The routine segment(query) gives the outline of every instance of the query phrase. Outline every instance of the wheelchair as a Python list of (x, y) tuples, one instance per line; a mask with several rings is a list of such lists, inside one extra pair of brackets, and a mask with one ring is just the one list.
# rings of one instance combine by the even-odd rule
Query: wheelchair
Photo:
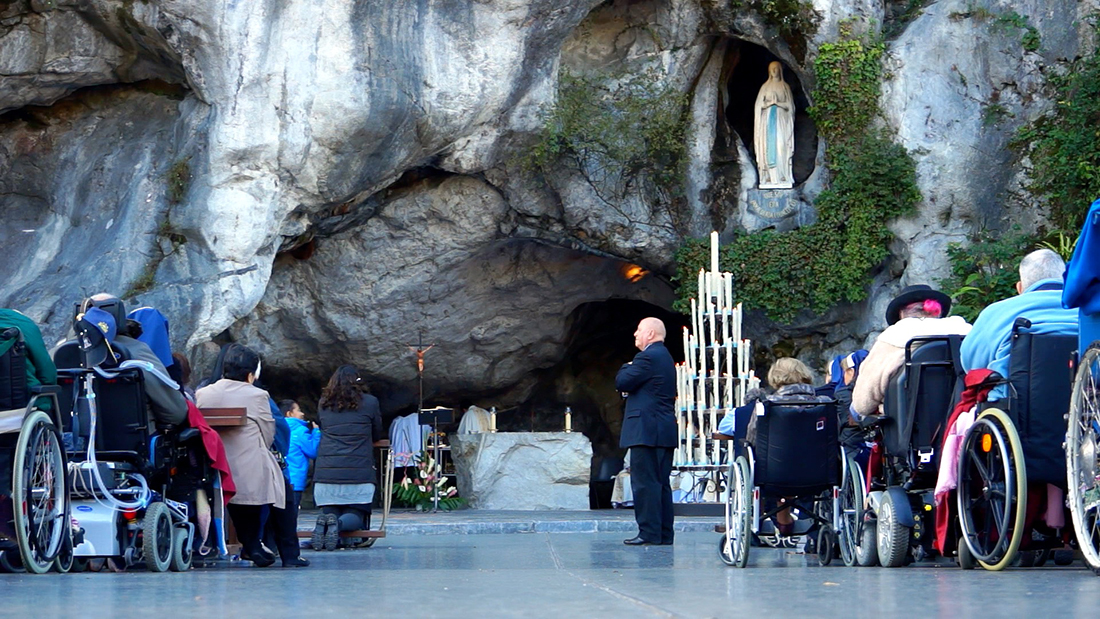
[(187, 571), (192, 564), (195, 532), (190, 506), (197, 489), (211, 485), (212, 476), (198, 430), (187, 428), (155, 429), (149, 409), (141, 366), (133, 361), (124, 345), (112, 343), (116, 358), (90, 363), (88, 351), (98, 345), (103, 333), (81, 321), (76, 322), (77, 339), (64, 344), (54, 353), (62, 392), (60, 399), (61, 409), (69, 413), (64, 430), (72, 436), (73, 447), (69, 454), (69, 481), (73, 516), (84, 538), (73, 550), (77, 559), (108, 558), (118, 570), (143, 562), (150, 572)]
[[(729, 566), (746, 567), (753, 537), (767, 534), (772, 526), (768, 520), (783, 509), (790, 508), (792, 516), (797, 515), (793, 537), (815, 538), (819, 563), (824, 566), (831, 562), (838, 542), (845, 562), (854, 561), (855, 529), (864, 501), (862, 477), (858, 468), (839, 446), (836, 403), (774, 400), (764, 402), (764, 415), (757, 418), (757, 437), (754, 445), (746, 444), (729, 468), (725, 519), (726, 529), (719, 545), (719, 557)], [(778, 502), (774, 507), (764, 508), (767, 498)]]
[(44, 385), (28, 389), (26, 382), (26, 357), (21, 332), (14, 327), (0, 332), (0, 340), (15, 340), (0, 359), (0, 457), (0, 479), (11, 495), (15, 540), (0, 537), (0, 571), (42, 573), (52, 569), (63, 571), (65, 549), (71, 554), (72, 543), (65, 472), (66, 463), (60, 430), (61, 425), (56, 386)]
[(871, 480), (867, 509), (859, 520), (857, 534), (857, 563), (862, 566), (900, 567), (910, 559), (922, 560), (932, 555), (934, 538), (934, 495), (942, 442), (948, 419), (963, 385), (960, 355), (961, 335), (917, 337), (906, 344), (903, 368), (888, 384), (881, 419), (876, 420), (878, 439), (868, 463), (868, 476)]
[(1077, 543), (1087, 564), (1096, 574), (1100, 575), (1100, 340), (1090, 343), (1079, 362), (1071, 396), (1066, 443), (1066, 460), (1068, 491), (1068, 502)]
[[(1014, 324), (1011, 346), (1007, 398), (980, 406), (978, 416), (963, 438), (958, 467), (957, 507), (962, 538), (959, 543), (960, 564), (970, 568), (975, 561), (987, 570), (998, 571), (1012, 564), (1021, 548), (1030, 551), (1060, 549), (1073, 541), (1061, 522), (1046, 522), (1050, 514), (1064, 510), (1064, 504), (1049, 506), (1047, 519), (1039, 513), (1046, 495), (1038, 491), (1049, 485), (1067, 490), (1067, 461), (1077, 480), (1083, 477), (1082, 460), (1065, 456), (1063, 452), (1088, 455), (1093, 454), (1079, 432), (1074, 435), (1075, 449), (1065, 449), (1067, 412), (1070, 408), (1072, 359), (1078, 346), (1076, 335), (1034, 333), (1027, 319), (1020, 318)], [(1074, 499), (1088, 506), (1083, 495), (1071, 494), (1071, 505)], [(1070, 431), (1081, 430), (1070, 423)], [(1076, 484), (1069, 484), (1071, 493)]]

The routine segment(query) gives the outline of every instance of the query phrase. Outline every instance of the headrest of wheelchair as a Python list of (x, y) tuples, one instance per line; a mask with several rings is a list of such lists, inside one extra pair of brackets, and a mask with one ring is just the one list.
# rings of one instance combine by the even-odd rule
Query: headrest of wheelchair
[(127, 316), (125, 304), (121, 299), (113, 296), (107, 296), (98, 300), (90, 298), (86, 299), (83, 303), (76, 305), (74, 313), (74, 320), (78, 319), (79, 315), (86, 312), (92, 308), (97, 308), (111, 314), (117, 327), (125, 326)]
[(114, 318), (110, 313), (96, 307), (92, 307), (86, 312), (79, 315), (74, 323), (74, 330), (77, 335), (77, 340), (88, 367), (101, 365), (108, 359), (115, 361), (114, 353), (110, 344), (114, 339), (117, 333), (117, 325)]

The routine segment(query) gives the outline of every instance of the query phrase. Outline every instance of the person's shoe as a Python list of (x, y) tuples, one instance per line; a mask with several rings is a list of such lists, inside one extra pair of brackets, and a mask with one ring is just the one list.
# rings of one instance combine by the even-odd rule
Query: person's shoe
[(324, 545), (327, 529), (327, 520), (328, 516), (324, 514), (320, 514), (317, 519), (311, 538), (311, 545), (314, 551), (320, 551), (324, 549)]
[(302, 568), (310, 566), (310, 561), (303, 558), (299, 557), (289, 561), (284, 561), (282, 568)]
[(625, 545), (633, 546), (654, 545), (654, 542), (651, 542), (639, 536), (629, 539), (623, 541)]
[(659, 545), (665, 545), (670, 546), (674, 544), (674, 540), (670, 539), (668, 540), (662, 540)]
[(337, 517), (333, 514), (324, 515), (326, 526), (326, 530), (324, 536), (324, 550), (335, 551), (339, 543), (339, 526)]
[(250, 553), (250, 559), (256, 567), (267, 567), (271, 565), (275, 562), (275, 557), (269, 553), (262, 550), (254, 554)]

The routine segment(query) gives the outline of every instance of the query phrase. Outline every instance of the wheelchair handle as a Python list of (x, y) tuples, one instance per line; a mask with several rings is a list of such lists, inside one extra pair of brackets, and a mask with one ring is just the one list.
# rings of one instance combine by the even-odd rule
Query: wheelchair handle
[(914, 344), (921, 344), (939, 342), (943, 342), (948, 343), (960, 336), (952, 335), (947, 335), (945, 336), (918, 336), (911, 339), (906, 343), (905, 350), (905, 363), (908, 364), (912, 362), (912, 352), (914, 348)]

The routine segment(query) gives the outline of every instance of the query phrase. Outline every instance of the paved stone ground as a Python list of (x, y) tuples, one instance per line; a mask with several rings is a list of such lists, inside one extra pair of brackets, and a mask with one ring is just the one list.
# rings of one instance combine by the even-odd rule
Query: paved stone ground
[[(632, 509), (570, 511), (566, 510), (521, 511), (465, 509), (448, 512), (427, 513), (410, 510), (392, 510), (385, 527), (388, 536), (419, 535), (491, 534), (544, 532), (557, 533), (633, 532), (637, 530)], [(676, 516), (675, 527), (678, 532), (711, 532), (721, 518)], [(298, 530), (313, 530), (319, 510), (304, 510), (299, 514)], [(372, 528), (379, 528), (379, 511), (372, 519)]]
[(618, 533), (394, 536), (369, 549), (303, 554), (315, 564), (301, 571), (247, 566), (197, 570), (185, 574), (101, 573), (32, 576), (0, 574), (0, 617), (302, 617), (325, 616), (409, 617), (877, 617), (1095, 617), (1100, 607), (1100, 579), (1081, 567), (1008, 570), (999, 574), (928, 566), (894, 569), (809, 566), (803, 556), (775, 550), (753, 549), (748, 569), (725, 568), (716, 557), (717, 534), (684, 532), (671, 547), (627, 548)]

